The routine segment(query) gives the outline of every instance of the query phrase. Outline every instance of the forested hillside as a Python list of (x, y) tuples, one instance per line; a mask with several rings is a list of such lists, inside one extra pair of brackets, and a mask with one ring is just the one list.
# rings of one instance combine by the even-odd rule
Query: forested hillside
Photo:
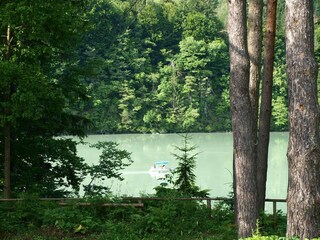
[[(199, 131), (231, 131), (229, 104), (229, 65), (228, 42), (225, 26), (227, 19), (227, 3), (222, 0), (190, 0), (186, 1), (172, 0), (91, 0), (84, 3), (77, 19), (83, 25), (73, 27), (78, 37), (73, 47), (80, 45), (72, 55), (72, 60), (68, 55), (72, 47), (65, 47), (62, 58), (58, 58), (57, 47), (53, 49), (45, 38), (56, 35), (55, 43), (62, 42), (61, 36), (63, 27), (59, 30), (61, 22), (54, 20), (47, 24), (53, 27), (40, 26), (42, 32), (49, 31), (49, 35), (29, 36), (31, 39), (36, 38), (41, 47), (37, 47), (31, 40), (26, 42), (28, 49), (34, 57), (38, 54), (41, 58), (41, 71), (45, 71), (49, 78), (64, 78), (56, 82), (54, 90), (48, 92), (61, 91), (55, 94), (55, 100), (60, 93), (66, 95), (59, 102), (63, 113), (82, 123), (87, 119), (91, 124), (85, 129), (85, 133), (166, 132)], [(277, 29), (273, 92), (272, 131), (288, 130), (287, 109), (287, 92), (285, 71), (284, 0), (278, 2)], [(37, 97), (41, 92), (35, 88), (46, 89), (40, 84), (35, 84), (31, 91), (34, 97), (27, 103), (18, 101), (15, 108), (19, 114), (24, 116), (23, 121), (28, 114), (34, 118), (40, 114), (27, 110), (26, 106), (32, 107), (32, 103), (43, 104)], [(320, 56), (320, 33), (319, 22), (320, 2), (314, 0), (315, 6), (316, 53)], [(30, 32), (27, 25), (18, 26), (11, 31), (20, 31), (16, 38)], [(44, 17), (37, 21), (46, 21), (49, 15), (41, 8), (34, 10)], [(24, 22), (24, 18), (14, 19), (12, 14), (12, 21)], [(26, 12), (20, 11), (27, 17), (33, 12)], [(53, 106), (42, 107), (49, 111)], [(73, 36), (69, 34), (62, 35), (69, 40), (67, 36)], [(1, 31), (6, 35), (5, 26)], [(73, 24), (65, 22), (66, 27)], [(53, 115), (51, 120), (58, 116)], [(43, 108), (33, 107), (38, 110)], [(11, 10), (7, 10), (8, 16)]]
[(223, 26), (215, 13), (217, 5), (217, 0), (199, 1), (110, 1), (106, 0), (93, 3), (87, 17), (91, 25), (80, 53), (83, 65), (90, 68), (91, 74), (83, 80), (90, 93), (90, 102), (78, 107), (79, 114), (86, 116), (93, 122), (92, 132), (169, 132), (192, 131), (215, 131), (230, 130), (228, 99), (228, 73), (229, 69), (227, 39)]
[[(85, 37), (85, 42), (80, 50), (81, 62), (87, 70), (87, 74), (83, 81), (89, 91), (90, 101), (73, 108), (77, 113), (90, 119), (94, 125), (89, 129), (91, 133), (153, 132), (208, 131), (231, 131), (229, 108), (229, 70), (228, 45), (225, 27), (227, 12), (226, 1), (211, 0), (201, 1), (192, 0), (186, 1), (169, 1), (165, 0), (151, 1), (96, 0), (91, 2), (88, 10), (87, 17), (90, 24), (90, 28)], [(287, 130), (287, 94), (285, 70), (284, 19), (284, 1), (279, 1), (278, 8), (277, 38), (275, 58), (274, 83), (272, 123), (272, 130), (277, 131)], [(317, 29), (318, 42), (319, 44), (320, 31)], [(319, 4), (316, 2), (316, 11), (319, 12)]]

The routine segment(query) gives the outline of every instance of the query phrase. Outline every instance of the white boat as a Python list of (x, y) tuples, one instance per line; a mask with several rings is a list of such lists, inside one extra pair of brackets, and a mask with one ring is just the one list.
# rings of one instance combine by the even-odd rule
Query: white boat
[(170, 174), (172, 174), (172, 170), (168, 167), (169, 162), (167, 161), (158, 161), (160, 162), (155, 162), (153, 166), (150, 168), (149, 172), (152, 177), (158, 180), (165, 180), (167, 175)]

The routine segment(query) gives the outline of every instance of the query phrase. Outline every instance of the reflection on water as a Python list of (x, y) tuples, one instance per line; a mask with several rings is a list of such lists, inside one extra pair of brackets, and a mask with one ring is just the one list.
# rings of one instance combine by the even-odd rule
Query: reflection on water
[[(174, 145), (178, 146), (182, 146), (182, 137), (177, 134), (123, 134), (119, 135), (90, 135), (85, 141), (92, 143), (99, 141), (114, 141), (119, 143), (119, 148), (125, 149), (132, 153), (133, 164), (125, 169), (123, 172), (124, 181), (111, 180), (107, 180), (103, 183), (112, 188), (113, 194), (122, 195), (140, 196), (142, 194), (154, 193), (154, 187), (158, 186), (160, 182), (150, 174), (149, 169), (153, 166), (154, 162), (161, 161), (169, 161), (172, 168), (177, 167), (177, 162), (171, 154), (174, 150)], [(228, 133), (194, 133), (190, 144), (198, 146), (197, 152), (199, 152), (197, 159), (197, 165), (195, 173), (197, 177), (197, 184), (203, 189), (210, 189), (210, 193), (211, 197), (227, 197), (232, 188), (232, 134)], [(287, 187), (287, 170), (286, 153), (287, 149), (288, 133), (271, 133), (269, 153), (269, 165), (267, 185), (267, 198), (285, 198)], [(78, 150), (80, 156), (84, 157), (88, 163), (94, 163), (98, 161), (99, 157), (99, 151), (91, 148), (87, 145), (81, 145)]]

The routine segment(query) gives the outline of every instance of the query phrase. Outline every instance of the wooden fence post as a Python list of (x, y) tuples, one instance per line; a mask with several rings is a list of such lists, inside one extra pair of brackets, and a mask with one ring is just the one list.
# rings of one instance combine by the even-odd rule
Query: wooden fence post
[(273, 215), (274, 229), (276, 229), (277, 225), (277, 201), (273, 201)]
[(211, 199), (207, 199), (207, 208), (210, 209), (212, 208), (211, 203)]

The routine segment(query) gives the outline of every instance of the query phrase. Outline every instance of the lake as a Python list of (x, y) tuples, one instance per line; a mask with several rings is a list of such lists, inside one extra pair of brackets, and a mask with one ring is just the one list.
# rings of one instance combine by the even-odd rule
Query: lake
[[(116, 134), (114, 135), (90, 135), (85, 140), (86, 142), (93, 143), (100, 141), (114, 141), (119, 143), (119, 149), (124, 149), (132, 153), (133, 164), (122, 171), (124, 179), (124, 181), (112, 180), (107, 180), (102, 183), (111, 188), (114, 195), (122, 195), (139, 196), (143, 194), (155, 193), (154, 188), (160, 184), (159, 180), (155, 179), (149, 172), (150, 167), (157, 161), (169, 161), (169, 166), (173, 168), (177, 166), (177, 162), (171, 153), (176, 153), (174, 146), (182, 146), (182, 142), (183, 138), (177, 134)], [(232, 188), (232, 133), (192, 133), (190, 144), (198, 146), (196, 152), (198, 152), (196, 169), (197, 185), (204, 189), (210, 189), (210, 197), (227, 197)], [(282, 133), (276, 132), (271, 134), (269, 152), (269, 163), (266, 198), (286, 198), (287, 190), (287, 161), (286, 156), (288, 137), (288, 132)], [(86, 145), (79, 145), (78, 152), (89, 164), (98, 162), (100, 152)], [(282, 209), (284, 210), (285, 204), (279, 204)]]

